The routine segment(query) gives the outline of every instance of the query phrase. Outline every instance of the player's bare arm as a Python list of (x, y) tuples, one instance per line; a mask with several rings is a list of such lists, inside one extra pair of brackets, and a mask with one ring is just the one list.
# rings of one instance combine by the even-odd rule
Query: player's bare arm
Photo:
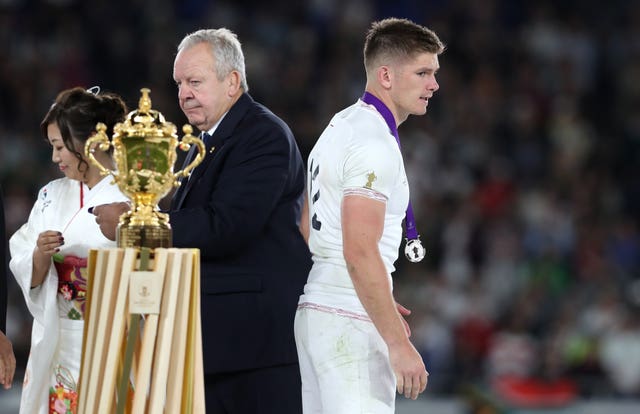
[(350, 195), (343, 198), (341, 213), (343, 236), (343, 251), (349, 273), (360, 301), (388, 347), (391, 364), (397, 377), (397, 390), (406, 397), (414, 399), (426, 388), (428, 374), (421, 357), (409, 340), (403, 321), (393, 297), (388, 275), (378, 248), (378, 244), (382, 235), (384, 225), (385, 203), (358, 195)]

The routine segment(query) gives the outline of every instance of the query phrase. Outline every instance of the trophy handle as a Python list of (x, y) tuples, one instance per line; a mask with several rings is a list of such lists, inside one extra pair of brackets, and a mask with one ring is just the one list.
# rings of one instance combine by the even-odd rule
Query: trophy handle
[(186, 177), (190, 174), (191, 170), (201, 163), (204, 158), (206, 149), (202, 140), (192, 135), (192, 126), (187, 124), (183, 126), (183, 131), (185, 134), (180, 143), (179, 148), (184, 151), (188, 151), (193, 143), (197, 146), (198, 152), (192, 161), (184, 168), (174, 174), (176, 185), (179, 185), (178, 177)]
[(105, 176), (112, 173), (112, 171), (104, 167), (94, 156), (95, 148), (95, 144), (98, 144), (97, 148), (103, 151), (107, 151), (111, 145), (111, 143), (106, 133), (106, 125), (100, 121), (96, 126), (97, 133), (86, 141), (84, 150), (87, 157), (88, 157), (92, 164), (96, 166), (100, 171), (101, 175)]

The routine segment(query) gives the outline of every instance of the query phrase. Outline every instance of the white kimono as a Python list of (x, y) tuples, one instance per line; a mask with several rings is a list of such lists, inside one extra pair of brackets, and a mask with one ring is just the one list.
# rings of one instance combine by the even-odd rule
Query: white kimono
[[(76, 413), (74, 405), (77, 400), (77, 387), (81, 358), (84, 300), (83, 292), (79, 295), (66, 294), (68, 289), (74, 290), (79, 281), (87, 282), (83, 277), (59, 286), (58, 272), (53, 262), (42, 284), (35, 288), (31, 289), (32, 267), (32, 257), (38, 236), (41, 232), (49, 230), (60, 231), (65, 239), (57, 257), (64, 256), (75, 260), (87, 258), (89, 249), (95, 249), (115, 247), (115, 243), (104, 237), (88, 208), (97, 205), (127, 200), (108, 175), (91, 189), (75, 180), (63, 178), (52, 181), (40, 190), (27, 222), (12, 236), (9, 242), (11, 256), (10, 267), (24, 295), (27, 306), (33, 318), (30, 354), (25, 374), (20, 407), (20, 414)], [(80, 275), (79, 269), (73, 274)]]

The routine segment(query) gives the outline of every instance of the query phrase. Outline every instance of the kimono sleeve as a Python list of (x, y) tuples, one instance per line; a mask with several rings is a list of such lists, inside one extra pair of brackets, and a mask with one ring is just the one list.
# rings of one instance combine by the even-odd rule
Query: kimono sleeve
[(9, 246), (11, 259), (9, 265), (11, 271), (23, 293), (27, 307), (34, 318), (40, 321), (44, 320), (45, 307), (47, 310), (51, 305), (51, 301), (55, 304), (57, 284), (57, 273), (52, 263), (44, 282), (39, 286), (32, 289), (31, 284), (33, 265), (33, 252), (35, 248), (38, 235), (45, 230), (45, 210), (50, 206), (51, 200), (43, 193), (46, 189), (41, 189), (37, 199), (30, 213), (28, 221), (13, 234), (9, 241)]

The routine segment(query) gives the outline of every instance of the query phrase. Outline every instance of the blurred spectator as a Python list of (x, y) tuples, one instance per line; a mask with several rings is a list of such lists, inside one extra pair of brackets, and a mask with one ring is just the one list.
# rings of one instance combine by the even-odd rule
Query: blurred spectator
[(603, 336), (601, 345), (600, 356), (601, 363), (605, 371), (612, 382), (617, 395), (628, 397), (640, 397), (640, 321), (637, 316), (631, 313), (626, 313), (623, 317), (619, 324)]

